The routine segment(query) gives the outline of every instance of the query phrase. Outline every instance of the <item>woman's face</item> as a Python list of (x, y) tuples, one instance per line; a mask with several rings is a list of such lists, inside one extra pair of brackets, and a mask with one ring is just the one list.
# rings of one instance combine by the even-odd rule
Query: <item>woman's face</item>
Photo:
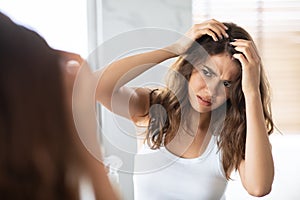
[(201, 113), (206, 113), (211, 111), (221, 106), (228, 98), (229, 93), (231, 89), (231, 85), (236, 81), (238, 76), (240, 72), (240, 68), (238, 64), (233, 60), (232, 56), (225, 53), (224, 53), (211, 56), (203, 63), (195, 67), (191, 75), (189, 82), (189, 100), (194, 110)]

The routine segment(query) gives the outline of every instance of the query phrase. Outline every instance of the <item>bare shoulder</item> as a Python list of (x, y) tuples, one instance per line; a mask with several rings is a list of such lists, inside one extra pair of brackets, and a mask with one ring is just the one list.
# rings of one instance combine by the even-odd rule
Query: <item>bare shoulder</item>
[(72, 95), (71, 94), (76, 77), (81, 65), (83, 64), (84, 60), (85, 59), (82, 59), (80, 55), (73, 53), (62, 51), (57, 51), (60, 57), (59, 63), (60, 63), (62, 73), (64, 82), (65, 83), (66, 91), (68, 95)]
[(136, 125), (141, 126), (146, 126), (148, 125), (150, 101), (150, 97), (152, 90), (148, 88), (133, 88), (134, 91), (130, 99), (130, 105), (129, 109), (131, 114), (131, 119)]

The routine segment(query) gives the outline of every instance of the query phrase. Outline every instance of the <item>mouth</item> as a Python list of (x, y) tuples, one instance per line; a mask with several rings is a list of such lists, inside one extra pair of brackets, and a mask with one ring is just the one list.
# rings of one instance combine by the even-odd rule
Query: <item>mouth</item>
[(208, 107), (212, 105), (212, 101), (209, 99), (205, 99), (200, 96), (197, 95), (197, 99), (199, 103), (200, 104), (205, 106), (209, 106)]

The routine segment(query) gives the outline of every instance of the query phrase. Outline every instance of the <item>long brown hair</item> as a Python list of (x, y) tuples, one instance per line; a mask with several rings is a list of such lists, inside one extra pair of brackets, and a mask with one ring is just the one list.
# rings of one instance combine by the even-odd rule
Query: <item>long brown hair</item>
[[(165, 145), (174, 138), (179, 128), (181, 119), (186, 119), (190, 105), (188, 99), (188, 82), (194, 68), (193, 66), (197, 61), (204, 62), (208, 56), (226, 53), (232, 56), (236, 51), (229, 43), (235, 39), (253, 40), (249, 34), (242, 28), (233, 23), (224, 23), (228, 28), (227, 32), (230, 38), (225, 38), (216, 42), (209, 36), (205, 35), (198, 39), (196, 41), (187, 52), (186, 55), (180, 56), (172, 66), (167, 79), (166, 88), (152, 91), (150, 97), (150, 106), (157, 104), (163, 105), (164, 110), (161, 107), (151, 108), (149, 114), (150, 119), (146, 137), (148, 143), (152, 149), (156, 149), (163, 145)], [(232, 87), (229, 98), (221, 107), (226, 109), (226, 113), (223, 124), (214, 129), (219, 130), (218, 144), (219, 148), (222, 152), (222, 158), (223, 166), (227, 179), (229, 179), (231, 171), (238, 168), (239, 164), (245, 157), (246, 127), (245, 101), (241, 85), (241, 72), (237, 81)], [(273, 125), (270, 101), (269, 86), (265, 73), (261, 64), (260, 90), (266, 126), (269, 134), (273, 132)], [(235, 62), (241, 67), (241, 63), (235, 58)], [(217, 110), (211, 112), (217, 112)]]
[(35, 32), (16, 24), (0, 12), (0, 123), (0, 199), (79, 199), (78, 184), (81, 171), (84, 162), (77, 145), (78, 139), (74, 133), (74, 128), (70, 124), (70, 115), (67, 109), (67, 102), (64, 89), (64, 82), (60, 64), (60, 54), (48, 46), (44, 39)]

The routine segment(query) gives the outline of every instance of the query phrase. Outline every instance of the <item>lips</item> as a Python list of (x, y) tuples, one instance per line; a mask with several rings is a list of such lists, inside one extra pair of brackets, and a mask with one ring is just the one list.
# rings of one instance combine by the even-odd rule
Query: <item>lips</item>
[(211, 106), (212, 104), (212, 103), (211, 99), (203, 98), (202, 97), (197, 95), (197, 97), (199, 104), (206, 106)]

